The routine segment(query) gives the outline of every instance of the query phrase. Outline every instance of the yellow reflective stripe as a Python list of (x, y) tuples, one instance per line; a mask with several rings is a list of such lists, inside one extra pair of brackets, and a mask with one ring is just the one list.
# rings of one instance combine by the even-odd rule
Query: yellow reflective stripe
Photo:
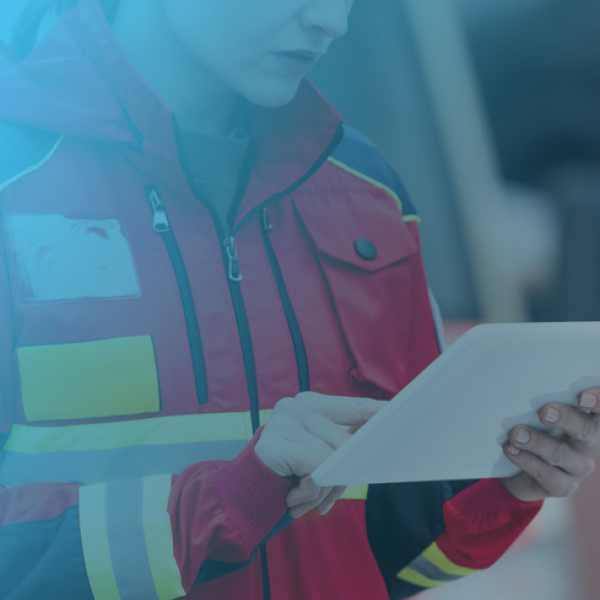
[[(98, 424), (73, 425), (57, 427), (34, 427), (22, 425), (14, 425), (4, 449), (9, 451), (30, 454), (53, 452), (79, 452), (89, 450), (108, 450), (145, 445), (166, 445), (231, 440), (248, 440), (253, 437), (250, 412), (241, 413), (222, 413), (149, 418), (130, 421)], [(271, 415), (272, 410), (262, 410), (259, 415), (261, 424), (265, 424)]]
[(448, 582), (442, 581), (435, 581), (424, 576), (414, 571), (408, 567), (407, 567), (400, 571), (397, 575), (398, 578), (408, 582), (414, 585), (425, 588), (431, 588), (438, 587)]
[[(328, 161), (345, 171), (366, 182), (388, 193), (393, 199), (395, 201), (401, 212), (403, 212), (403, 206), (399, 197), (392, 189), (378, 181), (350, 167), (344, 163), (329, 156)], [(405, 222), (420, 222), (421, 220), (418, 215), (408, 215), (403, 218)]]
[(344, 493), (340, 499), (357, 500), (366, 500), (369, 486), (367, 485), (351, 485), (346, 488)]
[(479, 570), (459, 566), (454, 563), (449, 559), (448, 559), (435, 542), (427, 548), (421, 555), (442, 571), (450, 575), (460, 576), (460, 577), (472, 574)]
[(121, 600), (113, 569), (106, 524), (106, 484), (80, 487), (79, 498), (80, 530), (85, 564), (91, 589), (95, 600)]
[(47, 163), (53, 156), (64, 139), (65, 135), (63, 133), (58, 139), (52, 148), (49, 152), (41, 161), (16, 175), (4, 182), (0, 183), (0, 193), (7, 187), (23, 177), (39, 169)]
[(171, 475), (143, 478), (143, 493), (142, 512), (144, 532), (149, 562), (155, 587), (159, 600), (171, 600), (184, 596), (186, 592), (183, 588), (179, 569), (174, 556), (172, 530), (167, 506), (171, 487)]

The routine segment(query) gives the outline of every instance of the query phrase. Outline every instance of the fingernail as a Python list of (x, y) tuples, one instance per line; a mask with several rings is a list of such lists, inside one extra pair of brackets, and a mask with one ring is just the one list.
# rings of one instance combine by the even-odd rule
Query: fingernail
[(593, 395), (589, 393), (584, 393), (580, 401), (580, 406), (584, 408), (594, 408), (597, 404), (597, 398)]
[(518, 433), (516, 440), (519, 443), (523, 444), (527, 443), (530, 439), (530, 436), (528, 432), (524, 429), (520, 429), (519, 428)]
[(508, 452), (516, 456), (520, 454), (520, 450), (511, 445), (509, 445), (508, 448)]
[(549, 408), (546, 413), (545, 420), (545, 421), (550, 423), (554, 423), (558, 421), (560, 416), (558, 411), (557, 410), (553, 408)]

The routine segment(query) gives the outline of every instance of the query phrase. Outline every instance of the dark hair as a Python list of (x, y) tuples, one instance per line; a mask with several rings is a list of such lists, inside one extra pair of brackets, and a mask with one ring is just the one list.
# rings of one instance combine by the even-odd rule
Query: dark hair
[[(53, 12), (58, 15), (76, 4), (78, 0), (30, 0), (30, 1), (15, 24), (11, 38), (11, 46), (16, 53), (21, 57), (26, 56), (34, 47), (38, 39), (38, 35), (40, 27), (45, 17)], [(113, 20), (120, 4), (120, 0), (98, 0), (109, 22)]]

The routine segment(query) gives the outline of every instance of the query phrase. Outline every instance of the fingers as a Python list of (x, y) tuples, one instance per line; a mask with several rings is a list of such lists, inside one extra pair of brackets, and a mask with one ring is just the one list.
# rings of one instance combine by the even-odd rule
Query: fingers
[(505, 454), (509, 460), (520, 468), (524, 472), (509, 480), (504, 482), (505, 486), (516, 497), (523, 501), (531, 501), (548, 497), (566, 497), (575, 491), (581, 478), (571, 475), (560, 468), (550, 464), (538, 456), (522, 449), (515, 455), (510, 450), (510, 444), (506, 443), (504, 447)]
[(286, 502), (288, 506), (290, 515), (295, 519), (299, 518), (311, 510), (316, 508), (321, 515), (325, 515), (332, 508), (335, 503), (344, 493), (346, 487), (319, 487), (309, 475), (301, 479), (299, 485), (291, 490), (286, 498)]
[(304, 420), (304, 426), (308, 432), (329, 445), (331, 449), (335, 450), (351, 437), (350, 433), (345, 431), (336, 424), (316, 413), (309, 413)]
[(361, 426), (384, 406), (386, 402), (362, 398), (338, 397), (327, 396), (311, 392), (304, 392), (293, 398), (282, 399), (276, 405), (271, 416), (254, 448), (255, 453), (261, 462), (277, 474), (284, 477), (293, 475), (303, 477), (311, 472), (351, 436), (338, 425)]
[[(594, 461), (581, 452), (579, 448), (572, 446), (567, 439), (554, 437), (524, 426), (518, 426), (509, 433), (509, 444), (507, 448), (507, 455), (514, 463), (523, 468), (521, 462), (528, 465), (531, 463), (536, 470), (530, 475), (535, 476), (542, 469), (537, 461), (533, 461), (530, 457), (535, 457), (552, 468), (556, 467), (566, 474), (581, 478), (588, 475), (593, 471)], [(523, 458), (519, 455), (523, 453)]]
[(578, 402), (580, 409), (584, 411), (589, 412), (596, 414), (600, 414), (600, 388), (596, 387), (597, 388), (591, 388), (579, 394), (578, 398)]
[(324, 499), (319, 506), (316, 507), (316, 508), (320, 515), (324, 516), (326, 514), (331, 510), (337, 500), (341, 498), (346, 488), (345, 486), (335, 486), (331, 491)]
[(314, 412), (339, 425), (359, 426), (363, 424), (388, 404), (386, 401), (380, 401), (367, 398), (358, 398), (338, 396), (329, 396), (311, 392), (305, 392), (297, 395), (295, 401), (304, 404), (308, 404)]
[(326, 487), (322, 488), (315, 483), (310, 476), (305, 476), (300, 479), (299, 484), (289, 492), (286, 498), (286, 502), (289, 508), (296, 508), (307, 504), (314, 503), (315, 508), (324, 499), (331, 489)]
[[(597, 415), (591, 412), (584, 412), (576, 408), (560, 404), (550, 404), (545, 406), (541, 409), (539, 414), (541, 422), (545, 424), (564, 431), (568, 436), (575, 440), (583, 442), (595, 442), (598, 437), (600, 430), (600, 421)], [(587, 398), (584, 393), (581, 398)], [(585, 400), (580, 399), (580, 404)]]
[(295, 519), (299, 518), (314, 508), (320, 506), (330, 493), (333, 488), (327, 487), (320, 487), (314, 482), (310, 476), (306, 476), (301, 479), (299, 485), (291, 490), (286, 498), (286, 502), (288, 506), (290, 515)]
[(286, 433), (286, 443), (278, 446), (277, 453), (277, 459), (286, 465), (291, 474), (300, 477), (304, 477), (310, 474), (329, 456), (334, 452), (333, 448), (324, 441), (313, 435), (304, 429), (297, 428), (291, 429)]
[(600, 387), (587, 389), (578, 395), (578, 408), (556, 403), (545, 405), (538, 414), (541, 422), (562, 432), (562, 437), (555, 437), (522, 425), (514, 428), (509, 434), (509, 440), (503, 447), (505, 454), (510, 461), (521, 469), (521, 473), (513, 477), (501, 480), (507, 490), (522, 501), (530, 501), (550, 497), (566, 497), (575, 491), (582, 479), (594, 471), (594, 458), (600, 451)]

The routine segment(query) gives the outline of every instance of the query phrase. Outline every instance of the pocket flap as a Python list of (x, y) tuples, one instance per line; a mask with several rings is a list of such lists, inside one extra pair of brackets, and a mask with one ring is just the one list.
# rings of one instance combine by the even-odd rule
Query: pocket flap
[(346, 193), (343, 197), (333, 194), (327, 196), (323, 194), (317, 199), (309, 194), (294, 198), (294, 205), (318, 251), (329, 257), (367, 271), (375, 271), (402, 260), (417, 251), (417, 245), (403, 219), (402, 214), (397, 206), (389, 202), (386, 191), (374, 189), (369, 196), (354, 197), (352, 193)]
[[(360, 384), (372, 384), (390, 396), (406, 385), (408, 378), (410, 328), (412, 311), (413, 273), (417, 267), (413, 258), (418, 256), (418, 241), (414, 239), (398, 207), (385, 191), (372, 188), (368, 189), (348, 185), (342, 190), (334, 191), (330, 185), (331, 193), (296, 193), (293, 198), (294, 206), (309, 238), (315, 247), (348, 348), (355, 361), (355, 367), (348, 375)], [(365, 258), (355, 244), (358, 239), (369, 240), (378, 252), (373, 259)], [(372, 395), (373, 389), (365, 393)]]

